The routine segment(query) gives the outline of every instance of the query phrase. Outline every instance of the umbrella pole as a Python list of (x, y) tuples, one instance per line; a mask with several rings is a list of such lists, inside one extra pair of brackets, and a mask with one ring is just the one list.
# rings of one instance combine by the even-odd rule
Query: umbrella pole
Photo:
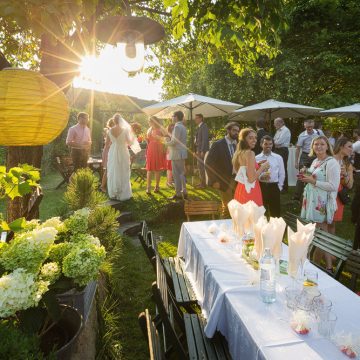
[(269, 131), (271, 135), (272, 132), (272, 128), (271, 113), (271, 109), (269, 109), (269, 114), (268, 112), (269, 116)]
[(192, 101), (190, 104), (190, 144), (190, 146), (189, 147), (191, 159), (190, 164), (192, 164), (191, 171), (191, 175), (195, 174), (194, 173), (195, 162), (194, 155), (194, 125), (192, 121), (192, 112), (193, 108), (192, 105)]

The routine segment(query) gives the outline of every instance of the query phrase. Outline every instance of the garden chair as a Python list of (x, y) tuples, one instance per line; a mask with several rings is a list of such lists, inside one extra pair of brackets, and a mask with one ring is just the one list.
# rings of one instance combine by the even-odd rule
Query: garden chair
[[(200, 315), (185, 313), (183, 315), (183, 323), (182, 323), (180, 311), (172, 296), (167, 286), (165, 270), (162, 266), (158, 254), (157, 257), (157, 281), (152, 284), (153, 298), (156, 304), (157, 310), (160, 317), (164, 332), (165, 354), (173, 349), (180, 359), (229, 359), (230, 357), (228, 353), (227, 346), (221, 337), (217, 334), (211, 339), (207, 338), (204, 332), (205, 321)], [(187, 349), (181, 340), (185, 334), (186, 337)], [(175, 321), (179, 328), (181, 333), (176, 332)]]
[[(23, 217), (27, 220), (30, 220), (38, 217), (38, 209), (43, 197), (43, 195), (42, 191), (40, 187), (37, 187), (30, 196), (27, 207), (23, 213), (21, 217)], [(14, 231), (10, 231), (6, 233), (6, 240), (8, 242), (12, 239), (14, 235)], [(2, 240), (5, 236), (5, 235), (1, 234), (1, 235)]]
[(160, 340), (159, 334), (152, 319), (148, 309), (145, 309), (145, 312), (140, 313), (138, 319), (140, 327), (148, 343), (149, 349), (150, 360), (164, 360), (165, 356)]
[(328, 274), (338, 280), (351, 251), (352, 251), (352, 242), (329, 233), (319, 229), (316, 229), (313, 240), (310, 246), (309, 253), (309, 257), (311, 262), (316, 266), (323, 270), (327, 270), (320, 265), (315, 263), (311, 260), (313, 256), (315, 249), (318, 248), (334, 256), (337, 260), (336, 268), (334, 272)]
[(357, 280), (360, 275), (360, 251), (359, 249), (357, 250), (352, 250), (350, 253), (348, 258), (346, 262), (346, 270), (350, 272), (351, 276), (350, 289), (355, 292), (357, 291)]
[[(174, 295), (177, 304), (186, 308), (189, 312), (193, 312), (192, 306), (197, 304), (196, 296), (186, 275), (184, 269), (184, 264), (182, 260), (176, 257), (163, 258), (159, 257), (162, 265), (165, 269), (166, 276)], [(156, 266), (157, 244), (152, 231), (149, 231), (145, 220), (142, 224), (142, 230), (139, 234), (139, 239), (144, 249), (145, 253), (154, 269), (156, 271)]]
[(131, 173), (135, 175), (134, 180), (135, 182), (139, 182), (141, 184), (146, 181), (147, 171), (144, 165), (145, 154), (145, 150), (144, 149), (140, 151), (140, 153), (132, 155), (131, 158), (130, 165), (131, 163)]
[(36, 216), (38, 209), (43, 197), (43, 195), (42, 191), (40, 187), (37, 187), (33, 192), (30, 197), (27, 207), (22, 216), (23, 217), (27, 220), (30, 220), (38, 216)]
[(283, 218), (288, 226), (294, 231), (298, 230), (297, 229), (297, 221), (298, 219), (301, 223), (306, 224), (310, 222), (306, 220), (297, 215), (290, 212), (286, 212)]
[(221, 203), (217, 201), (192, 200), (191, 200), (185, 200), (184, 203), (184, 210), (185, 214), (187, 217), (187, 221), (190, 221), (190, 216), (199, 215), (211, 215), (213, 220), (214, 220), (216, 215), (218, 218), (220, 214), (221, 204)]
[(156, 270), (155, 259), (156, 245), (155, 240), (151, 231), (148, 230), (148, 227), (146, 221), (142, 221), (142, 230), (138, 235), (138, 237), (143, 248), (145, 252), (145, 253), (154, 269), (155, 272)]
[(56, 189), (60, 188), (63, 184), (68, 183), (72, 174), (74, 170), (74, 167), (73, 162), (71, 156), (60, 155), (55, 157), (55, 166), (63, 178), (63, 179), (56, 187)]

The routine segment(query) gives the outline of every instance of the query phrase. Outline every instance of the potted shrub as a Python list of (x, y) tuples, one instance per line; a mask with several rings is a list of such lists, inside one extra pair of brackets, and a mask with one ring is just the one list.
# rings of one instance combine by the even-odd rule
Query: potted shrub
[[(56, 299), (57, 293), (67, 291), (74, 288), (82, 290), (88, 283), (96, 278), (106, 254), (98, 239), (86, 233), (89, 210), (83, 209), (76, 212), (62, 223), (59, 218), (52, 218), (42, 223), (36, 220), (27, 222), (22, 230), (16, 233), (13, 239), (8, 243), (0, 243), (0, 265), (2, 269), (0, 273), (0, 318), (11, 319), (14, 327), (29, 334), (35, 334), (39, 340), (40, 345), (45, 353), (51, 350), (57, 351), (58, 358), (66, 358), (60, 353), (69, 353), (71, 346), (81, 329), (81, 316), (75, 316), (74, 311), (65, 306), (61, 307)], [(77, 319), (74, 324), (71, 319)]]

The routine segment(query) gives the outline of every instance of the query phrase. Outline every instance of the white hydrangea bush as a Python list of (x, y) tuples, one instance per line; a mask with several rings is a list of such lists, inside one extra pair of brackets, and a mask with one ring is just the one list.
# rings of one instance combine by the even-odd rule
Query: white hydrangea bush
[(27, 309), (31, 307), (37, 306), (44, 293), (48, 290), (49, 282), (41, 280), (36, 280), (36, 275), (27, 272), (23, 269), (19, 268), (8, 274), (4, 275), (0, 279), (0, 318), (12, 316), (18, 311)]

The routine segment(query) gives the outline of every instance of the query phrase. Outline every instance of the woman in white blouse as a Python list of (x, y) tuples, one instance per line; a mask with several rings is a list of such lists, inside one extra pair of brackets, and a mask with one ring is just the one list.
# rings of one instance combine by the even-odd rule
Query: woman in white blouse
[[(313, 162), (307, 173), (299, 173), (299, 179), (307, 184), (304, 189), (303, 200), (301, 212), (301, 217), (317, 223), (319, 227), (325, 231), (328, 231), (328, 224), (332, 224), (334, 215), (337, 208), (336, 198), (340, 180), (340, 166), (337, 160), (333, 158), (333, 152), (328, 140), (324, 135), (313, 139), (309, 156), (317, 156)], [(324, 256), (325, 258), (327, 271), (332, 271), (332, 256), (317, 248), (314, 254), (314, 261), (319, 263)]]

